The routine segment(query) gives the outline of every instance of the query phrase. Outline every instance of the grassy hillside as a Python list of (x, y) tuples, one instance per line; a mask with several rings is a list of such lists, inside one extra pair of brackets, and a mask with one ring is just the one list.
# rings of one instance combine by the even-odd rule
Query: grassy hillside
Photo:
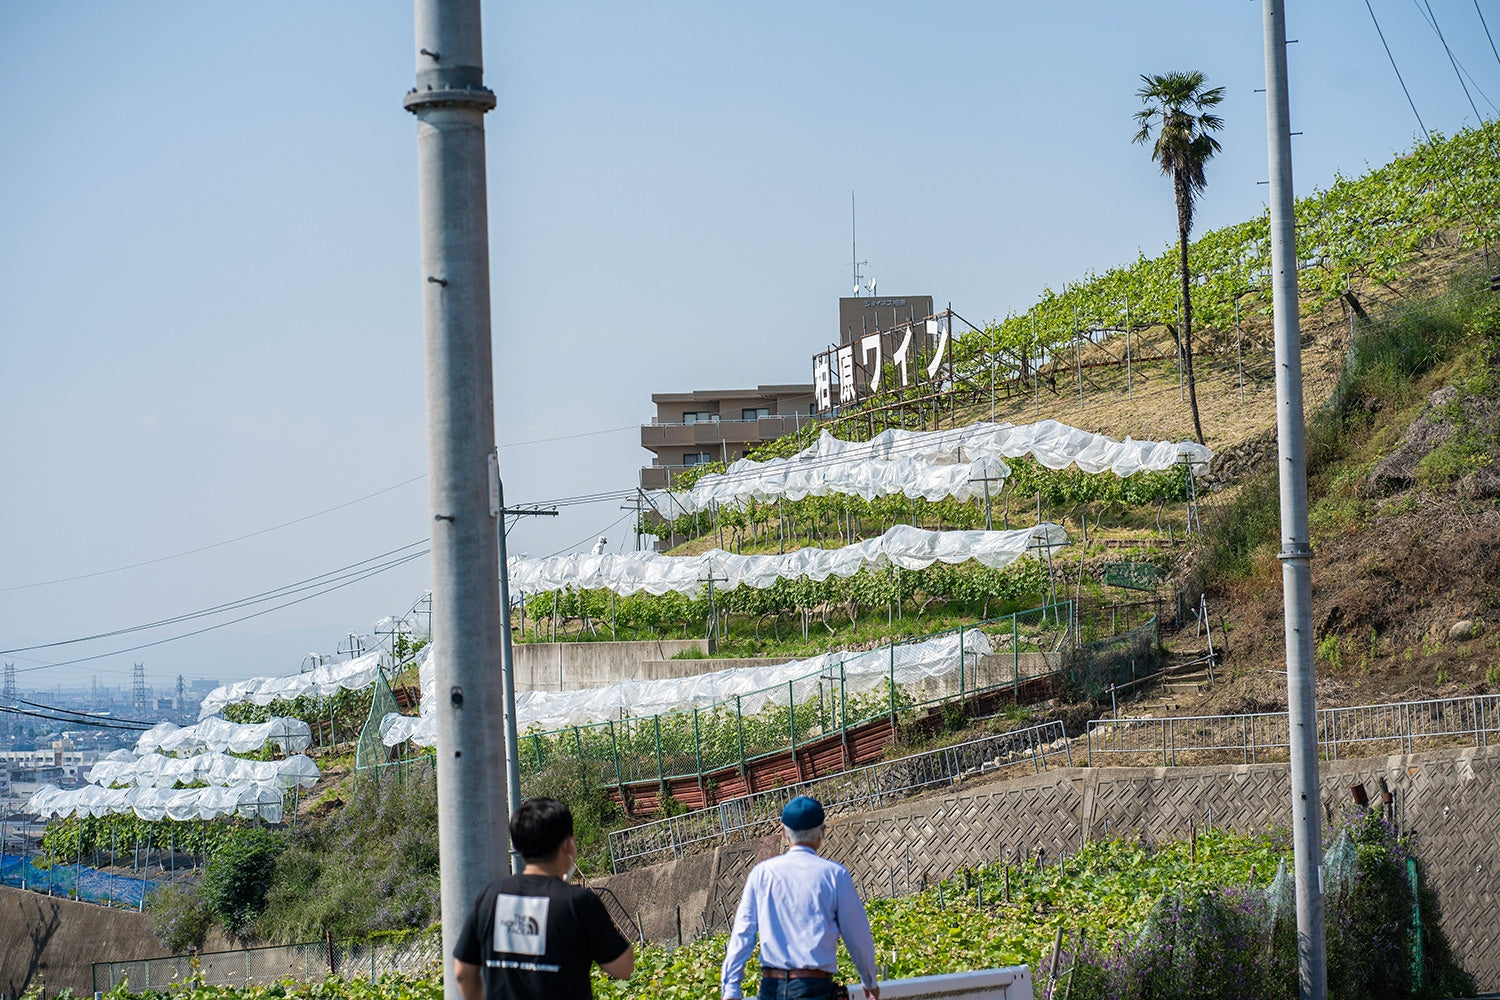
[[(1320, 705), (1500, 691), (1500, 451), (1500, 293), (1488, 291), (1480, 272), (1459, 272), (1440, 295), (1407, 303), (1358, 331), (1347, 369), (1328, 405), (1309, 422), (1309, 447), (1314, 615)], [(1218, 529), (1204, 561), (1206, 584), (1228, 609), (1231, 681), (1203, 703), (1222, 710), (1284, 706), (1282, 615), (1274, 470), (1262, 469), (1235, 488), (1212, 517)]]
[[(1500, 125), (1425, 146), (1357, 181), (1342, 181), (1299, 205), (1308, 244), (1304, 330), (1314, 542), (1314, 592), (1321, 704), (1500, 689), (1500, 465), (1495, 464), (1500, 406), (1500, 293), (1484, 292), (1472, 247), (1493, 236), (1500, 209)], [(923, 632), (1034, 603), (1044, 590), (1081, 598), (1102, 621), (1119, 595), (1096, 580), (1101, 563), (1125, 558), (1155, 562), (1174, 583), (1204, 589), (1229, 630), (1229, 659), (1218, 685), (1188, 709), (1234, 711), (1284, 706), (1274, 449), (1251, 447), (1275, 422), (1265, 302), (1243, 283), (1260, 266), (1263, 220), (1201, 237), (1204, 302), (1194, 304), (1206, 327), (1199, 396), (1211, 445), (1238, 457), (1217, 469), (1201, 511), (1204, 532), (1183, 545), (1186, 511), (1182, 482), (1169, 474), (1131, 479), (1049, 472), (1024, 461), (992, 505), (995, 526), (1060, 521), (1075, 541), (1047, 574), (1029, 560), (1003, 572), (947, 567), (901, 576), (881, 570), (815, 585), (799, 582), (720, 596), (720, 653), (801, 655)], [(379, 790), (344, 777), (336, 788), (324, 787), (276, 852), (274, 874), (251, 909), (230, 919), (277, 940), (421, 926), (435, 914), (436, 836), (430, 786)], [(1171, 361), (1141, 364), (1126, 387), (1121, 369), (1097, 369), (1070, 392), (1064, 365), (1057, 386), (1013, 385), (988, 397), (988, 378), (1017, 361), (1015, 338), (1030, 324), (1007, 321), (964, 341), (963, 370), (944, 420), (1028, 420), (1040, 415), (1120, 436), (1185, 437), (1190, 423)], [(982, 525), (982, 504), (813, 498), (729, 515), (711, 543), (705, 524), (678, 523), (667, 530), (695, 536), (679, 552), (720, 544), (750, 553), (809, 543), (836, 546), (904, 521), (935, 528)], [(708, 603), (671, 597), (620, 600), (588, 592), (556, 598), (563, 638), (703, 634)], [(1132, 316), (1132, 336), (1142, 352), (1166, 350), (1171, 338), (1147, 288), (1172, 261), (1169, 253), (1044, 295), (1035, 315), (1053, 324), (1076, 306), (1094, 328), (1108, 328), (1104, 305), (1123, 288), (1144, 303)], [(570, 769), (547, 786), (572, 800), (591, 838), (615, 819)], [(536, 625), (552, 619), (552, 595), (528, 595), (529, 639), (547, 638)], [(1090, 351), (1121, 353), (1118, 337), (1087, 345)], [(1240, 301), (1238, 337), (1223, 304)], [(805, 439), (777, 442), (766, 454), (794, 451)]]

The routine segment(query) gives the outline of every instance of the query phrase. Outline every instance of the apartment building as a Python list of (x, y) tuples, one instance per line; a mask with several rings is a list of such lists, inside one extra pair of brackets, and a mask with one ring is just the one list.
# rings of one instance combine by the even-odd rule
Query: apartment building
[(654, 454), (650, 465), (641, 468), (640, 486), (645, 489), (668, 489), (676, 475), (693, 466), (721, 461), (728, 463), (744, 457), (760, 445), (793, 432), (813, 420), (813, 386), (809, 384), (763, 385), (750, 389), (724, 390), (701, 390), (677, 393), (654, 393), (651, 398), (657, 409), (655, 419), (641, 428), (642, 447)]
[(76, 778), (99, 760), (98, 752), (73, 749), (72, 741), (54, 741), (51, 748), (27, 751), (9, 750), (0, 752), (0, 766), (19, 772), (33, 772), (56, 769), (66, 778)]

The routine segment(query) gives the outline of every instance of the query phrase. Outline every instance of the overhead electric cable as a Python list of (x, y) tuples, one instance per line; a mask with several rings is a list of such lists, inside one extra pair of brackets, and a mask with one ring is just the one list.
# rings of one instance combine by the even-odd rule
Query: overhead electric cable
[[(1464, 81), (1464, 76), (1452, 51), (1444, 37), (1433, 13), (1428, 0), (1421, 0), (1422, 4), (1426, 9), (1429, 26), (1434, 30), (1447, 55), (1474, 114), (1478, 123), (1483, 123), (1483, 118), (1479, 113), (1467, 86)], [(1418, 1), (1413, 0), (1414, 4)]]
[(583, 539), (555, 551), (541, 558), (548, 559), (566, 552), (601, 537), (608, 531), (634, 513), (634, 511), (629, 511), (610, 524), (599, 530), (592, 532)]
[[(82, 580), (157, 564), (210, 550), (253, 538), (356, 505), (428, 478), (424, 473), (348, 501), (286, 521), (230, 538), (163, 556), (92, 572), (22, 584), (0, 586), (0, 593), (29, 589)], [(513, 448), (596, 436), (636, 429), (636, 424), (619, 427), (532, 440), (502, 443), (498, 448)]]
[(1369, 0), (1365, 0), (1366, 5), (1386, 53), (1411, 108), (1424, 134), (1426, 141), (1431, 142), (1431, 134), (1422, 120), (1389, 47)]
[(314, 593), (246, 615), (187, 632), (146, 643), (98, 654), (17, 669), (18, 673), (82, 663), (153, 647), (202, 634), (278, 611), (313, 599), (365, 580), (430, 554), (429, 550), (425, 549), (367, 569), (352, 578), (344, 580)]
[(94, 572), (32, 583), (0, 587), (0, 592), (8, 592), (88, 579), (160, 563), (210, 550), (253, 538), (343, 509), (387, 493), (425, 478), (425, 474), (413, 477), (355, 499), (296, 518), (221, 541), (163, 556)]
[(158, 723), (143, 720), (129, 719), (97, 713), (82, 712), (44, 704), (17, 697), (14, 701), (39, 709), (87, 718), (152, 727)]
[(578, 433), (525, 441), (500, 443), (497, 448), (511, 448), (583, 438), (638, 429), (636, 424), (619, 427)]
[(63, 646), (147, 630), (236, 610), (301, 591), (343, 578), (339, 574), (351, 575), (355, 572), (363, 572), (357, 568), (427, 543), (424, 539), (288, 585), (208, 608), (146, 623), (75, 638), (0, 650), (0, 655)]
[(1478, 0), (1474, 0), (1475, 7), (1485, 33), (1486, 37), (1497, 60), (1500, 64), (1500, 51), (1497, 51), (1495, 43), (1478, 3)]
[(96, 728), (119, 729), (134, 732), (144, 731), (147, 727), (100, 722), (91, 722), (60, 718), (9, 706), (0, 706), (0, 712), (15, 714), (41, 719), (51, 722), (69, 725), (76, 725)]

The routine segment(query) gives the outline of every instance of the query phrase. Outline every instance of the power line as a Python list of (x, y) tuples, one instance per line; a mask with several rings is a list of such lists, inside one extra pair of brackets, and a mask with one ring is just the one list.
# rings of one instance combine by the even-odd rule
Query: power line
[(51, 722), (69, 725), (76, 725), (96, 728), (119, 729), (134, 732), (143, 732), (143, 727), (131, 725), (125, 725), (96, 721), (92, 722), (68, 719), (60, 719), (56, 717), (9, 706), (0, 706), (0, 713), (8, 713), (37, 718)]
[(414, 477), (346, 502), (296, 518), (221, 541), (208, 544), (168, 555), (84, 574), (25, 584), (0, 587), (0, 593), (41, 587), (87, 579), (157, 564), (210, 550), (253, 538), (347, 508), (419, 481), (425, 478), (425, 474)]
[(596, 436), (638, 429), (638, 425), (633, 424), (620, 427), (557, 436), (548, 438), (498, 444), (496, 448), (513, 448)]
[(148, 728), (154, 727), (157, 723), (149, 722), (144, 720), (128, 719), (97, 713), (80, 712), (59, 707), (38, 703), (18, 697), (16, 701), (34, 708), (92, 719), (138, 725)]
[(1474, 0), (1475, 8), (1480, 20), (1487, 39), (1496, 58), (1498, 63), (1500, 63), (1500, 51), (1497, 51), (1495, 43), (1491, 35), (1477, 0)]
[[(82, 574), (28, 583), (0, 587), (0, 593), (31, 589), (93, 578), (157, 564), (222, 547), (305, 522), (370, 500), (425, 479), (424, 473), (356, 498), (295, 518), (220, 541), (207, 544), (167, 555)], [(524, 441), (510, 442), (498, 445), (499, 448), (513, 448), (611, 434), (635, 429), (636, 424), (619, 427)]]
[(425, 544), (427, 540), (423, 539), (348, 565), (271, 590), (208, 608), (146, 623), (69, 639), (0, 650), (0, 654), (6, 654), (58, 647), (143, 631), (232, 611), (306, 590), (326, 582), (346, 578), (338, 574), (352, 575), (360, 567), (377, 560), (393, 556), (406, 550)]
[(246, 615), (187, 632), (146, 643), (89, 656), (19, 668), (18, 673), (82, 663), (153, 647), (202, 634), (259, 617), (308, 601), (362, 581), (428, 555), (430, 550), (424, 549), (419, 552), (409, 554), (369, 568), (350, 578), (334, 584), (314, 593)]
[(1365, 0), (1366, 5), (1386, 53), (1411, 108), (1421, 127), (1427, 142), (1431, 142), (1431, 134), (1423, 122), (1396, 63), (1369, 0)]
[[(1464, 74), (1460, 71), (1458, 63), (1443, 35), (1430, 6), (1429, 0), (1422, 0), (1422, 5), (1425, 6), (1429, 25), (1435, 32), (1447, 55), (1478, 123), (1482, 124), (1483, 118), (1478, 111), (1467, 85), (1464, 81)], [(1413, 0), (1415, 5), (1418, 0)], [(1423, 9), (1419, 7), (1419, 13)]]
[(635, 511), (629, 511), (603, 528), (592, 532), (584, 538), (542, 557), (544, 559), (551, 558), (599, 537), (623, 521), (628, 517), (633, 515)]

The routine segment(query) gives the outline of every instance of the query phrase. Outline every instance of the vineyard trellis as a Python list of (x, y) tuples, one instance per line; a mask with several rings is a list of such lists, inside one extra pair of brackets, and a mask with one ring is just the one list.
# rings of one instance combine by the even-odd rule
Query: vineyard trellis
[[(698, 775), (787, 751), (832, 734), (845, 733), (872, 719), (897, 716), (1002, 689), (1018, 690), (1021, 683), (1063, 671), (1077, 624), (1073, 601), (1065, 601), (905, 640), (892, 640), (876, 647), (888, 664), (884, 677), (855, 682), (845, 667), (857, 656), (868, 659), (871, 650), (852, 651), (817, 670), (764, 689), (733, 696), (704, 707), (635, 717), (621, 709), (620, 717), (596, 723), (522, 734), (518, 744), (523, 775), (534, 775), (559, 766), (574, 768), (590, 787), (607, 788)], [(946, 636), (955, 637), (957, 653), (952, 668), (937, 676), (907, 677), (906, 666), (921, 645)], [(384, 711), (372, 711), (360, 746), (378, 746)], [(356, 767), (366, 770), (377, 763), (363, 753)], [(377, 693), (376, 705), (393, 704)]]

